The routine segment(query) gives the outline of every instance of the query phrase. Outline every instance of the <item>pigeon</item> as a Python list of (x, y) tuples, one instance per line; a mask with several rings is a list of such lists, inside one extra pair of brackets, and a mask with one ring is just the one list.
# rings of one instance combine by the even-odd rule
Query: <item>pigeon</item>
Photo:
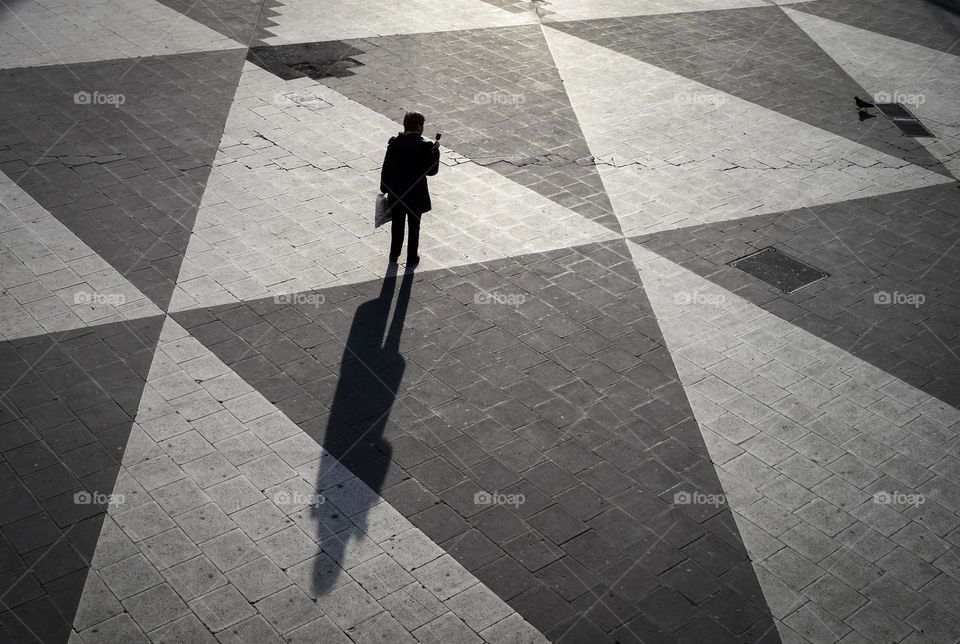
[(874, 108), (875, 106), (874, 104), (863, 100), (857, 96), (855, 96), (855, 102), (858, 109)]

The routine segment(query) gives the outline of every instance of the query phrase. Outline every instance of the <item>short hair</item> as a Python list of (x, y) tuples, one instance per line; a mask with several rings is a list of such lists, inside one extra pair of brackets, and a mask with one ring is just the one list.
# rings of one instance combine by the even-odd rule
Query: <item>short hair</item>
[(405, 113), (403, 121), (404, 131), (414, 131), (423, 126), (425, 122), (425, 118), (422, 113), (414, 110), (410, 110)]

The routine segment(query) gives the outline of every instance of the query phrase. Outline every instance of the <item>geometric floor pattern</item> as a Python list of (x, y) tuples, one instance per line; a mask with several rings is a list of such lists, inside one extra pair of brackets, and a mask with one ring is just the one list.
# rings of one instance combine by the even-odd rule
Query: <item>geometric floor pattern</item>
[[(960, 110), (960, 11), (951, 1), (865, 0), (553, 0), (377, 0), (319, 8), (306, 0), (124, 0), (119, 4), (22, 0), (0, 8), (0, 541), (0, 642), (960, 642)], [(419, 267), (387, 267), (388, 232), (370, 225), (384, 145), (409, 107), (427, 114), (426, 135), (443, 132), (441, 172), (430, 180), (434, 211), (425, 216)], [(730, 264), (770, 246), (815, 268), (827, 278), (787, 294)], [(852, 97), (904, 102), (935, 136), (911, 139), (880, 113), (858, 113)]]

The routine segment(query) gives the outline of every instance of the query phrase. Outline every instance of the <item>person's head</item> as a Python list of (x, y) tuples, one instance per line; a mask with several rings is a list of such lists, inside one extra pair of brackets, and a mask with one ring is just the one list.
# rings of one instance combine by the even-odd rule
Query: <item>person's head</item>
[(406, 111), (403, 121), (404, 131), (407, 132), (415, 132), (421, 134), (423, 133), (425, 119), (422, 113), (414, 110)]

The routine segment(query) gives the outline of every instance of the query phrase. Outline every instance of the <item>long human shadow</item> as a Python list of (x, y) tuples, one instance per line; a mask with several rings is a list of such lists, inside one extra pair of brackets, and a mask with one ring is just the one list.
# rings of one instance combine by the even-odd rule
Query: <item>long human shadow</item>
[[(379, 493), (391, 464), (391, 445), (383, 436), (407, 363), (398, 349), (411, 293), (414, 274), (409, 271), (404, 275), (398, 292), (393, 317), (388, 330), (387, 325), (398, 275), (391, 270), (384, 278), (379, 296), (360, 305), (353, 318), (341, 362), (340, 373), (323, 442), (323, 446), (327, 451), (375, 492)], [(321, 516), (318, 525), (318, 540), (326, 557), (317, 557), (314, 569), (313, 587), (318, 595), (330, 590), (340, 577), (339, 569), (350, 543), (363, 535), (366, 514), (361, 512), (350, 517), (354, 525), (333, 535)], [(321, 468), (316, 486), (319, 491), (330, 485), (328, 468)], [(322, 513), (322, 507), (314, 507), (317, 514)]]

